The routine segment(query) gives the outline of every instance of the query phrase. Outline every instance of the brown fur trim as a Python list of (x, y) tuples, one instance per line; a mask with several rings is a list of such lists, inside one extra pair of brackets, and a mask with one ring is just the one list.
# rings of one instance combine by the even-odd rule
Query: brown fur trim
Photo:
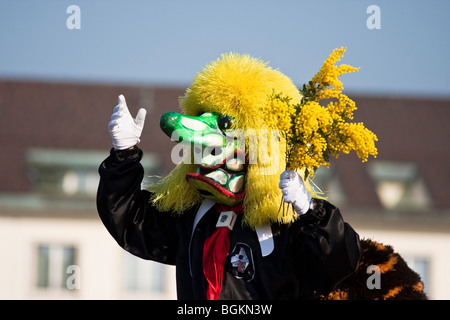
[[(409, 267), (401, 256), (393, 250), (392, 246), (383, 244), (367, 239), (361, 239), (361, 248), (362, 254), (356, 271), (340, 284), (328, 296), (318, 296), (319, 299), (332, 300), (342, 299), (355, 300), (426, 300), (427, 297), (423, 290), (424, 287), (419, 275)], [(380, 289), (375, 288), (369, 289), (367, 285), (367, 279), (372, 275), (367, 273), (367, 268), (372, 265), (377, 265), (380, 269)]]

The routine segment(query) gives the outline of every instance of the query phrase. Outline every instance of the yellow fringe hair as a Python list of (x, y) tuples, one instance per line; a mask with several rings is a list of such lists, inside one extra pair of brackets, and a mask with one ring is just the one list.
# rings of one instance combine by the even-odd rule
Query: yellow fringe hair
[[(186, 115), (195, 116), (202, 112), (218, 113), (233, 116), (236, 120), (236, 128), (244, 130), (274, 129), (267, 127), (261, 114), (262, 110), (271, 104), (270, 96), (274, 93), (281, 93), (285, 96), (290, 97), (293, 104), (299, 103), (301, 98), (300, 92), (288, 77), (277, 70), (273, 69), (261, 60), (244, 54), (228, 53), (208, 65), (199, 72), (185, 94), (180, 100), (181, 109)], [(244, 200), (244, 216), (243, 223), (252, 227), (269, 223), (291, 223), (298, 217), (290, 206), (281, 207), (282, 195), (278, 186), (280, 174), (286, 169), (285, 140), (280, 136), (280, 149), (269, 153), (270, 159), (260, 159), (254, 164), (249, 164), (246, 179), (246, 194)], [(195, 205), (202, 202), (203, 198), (185, 179), (187, 173), (196, 171), (198, 165), (180, 163), (161, 181), (149, 187), (150, 191), (155, 192), (151, 202), (161, 211), (173, 211), (180, 214)], [(308, 190), (315, 196), (308, 179), (305, 183)], [(299, 174), (303, 176), (301, 170)]]

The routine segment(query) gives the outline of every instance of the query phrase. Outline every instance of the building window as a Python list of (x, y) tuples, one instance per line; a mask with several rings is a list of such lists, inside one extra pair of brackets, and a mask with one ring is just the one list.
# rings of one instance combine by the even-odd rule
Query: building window
[(313, 181), (314, 185), (313, 186), (316, 190), (319, 195), (327, 198), (331, 202), (337, 205), (342, 205), (346, 201), (346, 197), (337, 173), (334, 168), (328, 168), (321, 166), (316, 170)]
[(99, 180), (99, 175), (95, 172), (84, 170), (80, 170), (76, 171), (72, 170), (67, 170), (64, 174), (62, 178), (62, 191), (66, 194), (70, 196), (77, 194), (95, 195), (97, 191)]
[[(106, 151), (68, 150), (56, 149), (48, 149), (32, 148), (27, 150), (26, 157), (28, 168), (28, 176), (35, 190), (42, 193), (72, 197), (72, 196), (92, 198), (96, 196), (99, 180), (98, 167), (110, 153)], [(141, 162), (146, 172), (146, 175), (153, 173), (159, 168), (159, 164), (158, 157), (154, 154), (148, 152)]]
[(417, 164), (405, 162), (398, 162), (374, 160), (369, 163), (368, 168), (369, 174), (375, 182), (376, 188), (376, 192), (382, 205), (388, 209), (397, 209), (420, 210), (430, 207), (430, 198), (417, 166)]
[(47, 244), (42, 244), (37, 247), (37, 281), (36, 285), (38, 288), (49, 289), (67, 289), (67, 280), (70, 275), (68, 272), (68, 267), (76, 264), (76, 251), (75, 247), (69, 245)]
[(423, 257), (407, 256), (403, 256), (404, 259), (410, 268), (419, 274), (424, 285), (424, 292), (429, 294), (430, 290), (429, 285), (430, 283), (429, 278), (430, 264), (429, 259)]
[(164, 293), (166, 290), (166, 268), (163, 264), (152, 261), (142, 259), (124, 251), (125, 259), (125, 287), (126, 291), (136, 293)]

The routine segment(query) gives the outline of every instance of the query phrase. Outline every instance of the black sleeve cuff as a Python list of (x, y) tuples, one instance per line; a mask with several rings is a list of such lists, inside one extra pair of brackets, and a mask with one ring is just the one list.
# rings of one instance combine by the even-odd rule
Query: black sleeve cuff
[(315, 199), (313, 198), (312, 200), (313, 204), (313, 208), (308, 210), (306, 213), (300, 216), (300, 221), (304, 222), (305, 223), (309, 223), (323, 219), (326, 216), (327, 210), (326, 206), (330, 206), (331, 204), (324, 200), (319, 199)]
[(117, 163), (121, 163), (127, 160), (135, 161), (136, 160), (140, 161), (142, 157), (143, 153), (141, 149), (139, 149), (136, 145), (131, 148), (122, 150), (117, 150), (113, 148), (110, 151), (110, 157), (112, 158), (112, 162), (113, 164)]

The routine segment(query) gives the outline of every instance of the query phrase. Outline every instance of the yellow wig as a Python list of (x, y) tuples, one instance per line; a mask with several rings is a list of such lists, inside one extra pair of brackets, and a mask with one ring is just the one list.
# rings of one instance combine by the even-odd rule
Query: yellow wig
[[(196, 75), (192, 84), (180, 101), (181, 108), (186, 115), (195, 116), (202, 112), (208, 112), (234, 116), (236, 123), (236, 128), (246, 131), (250, 130), (273, 129), (277, 128), (268, 128), (262, 114), (263, 110), (268, 110), (272, 107), (271, 98), (274, 94), (281, 94), (285, 97), (289, 97), (293, 104), (299, 103), (301, 98), (299, 91), (289, 78), (277, 70), (273, 69), (259, 59), (254, 58), (248, 55), (231, 53), (223, 55), (217, 60), (208, 65)], [(256, 163), (249, 164), (245, 183), (246, 193), (244, 199), (244, 223), (252, 227), (272, 222), (287, 223), (294, 221), (297, 217), (293, 210), (280, 208), (282, 201), (282, 194), (278, 187), (280, 175), (286, 168), (285, 145), (283, 135), (279, 135), (278, 149), (267, 152), (269, 159), (262, 159), (258, 158)], [(198, 165), (179, 163), (169, 175), (149, 189), (154, 192), (153, 203), (159, 210), (180, 213), (204, 200), (199, 192), (188, 183), (185, 177), (187, 173), (196, 171)]]

